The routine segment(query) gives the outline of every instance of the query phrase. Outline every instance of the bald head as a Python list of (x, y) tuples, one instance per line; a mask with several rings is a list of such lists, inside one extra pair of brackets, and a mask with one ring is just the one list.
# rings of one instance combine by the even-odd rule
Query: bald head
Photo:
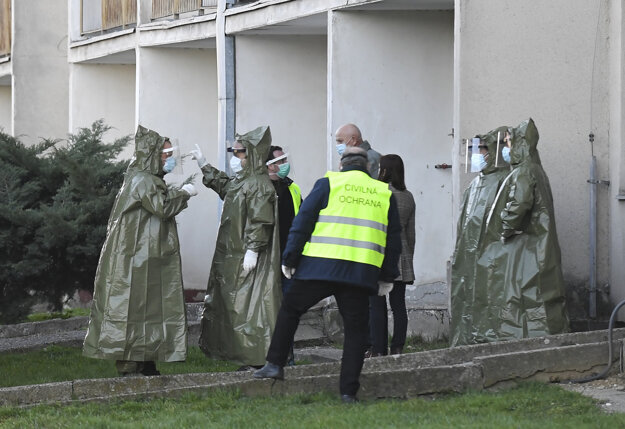
[(348, 123), (338, 128), (335, 133), (335, 140), (337, 144), (343, 143), (349, 147), (360, 146), (362, 142), (362, 138), (361, 133), (358, 127), (354, 124)]

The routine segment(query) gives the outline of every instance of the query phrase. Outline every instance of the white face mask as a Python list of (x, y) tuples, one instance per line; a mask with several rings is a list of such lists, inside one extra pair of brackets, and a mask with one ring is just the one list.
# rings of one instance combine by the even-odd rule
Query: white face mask
[(233, 173), (237, 173), (241, 171), (242, 169), (241, 159), (235, 156), (232, 156), (230, 160), (230, 167)]

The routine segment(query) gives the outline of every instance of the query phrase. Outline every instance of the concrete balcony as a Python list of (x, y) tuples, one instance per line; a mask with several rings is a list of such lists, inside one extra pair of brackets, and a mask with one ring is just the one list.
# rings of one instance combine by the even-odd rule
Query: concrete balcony
[(11, 0), (0, 0), (0, 60), (5, 57), (9, 56), (11, 52)]

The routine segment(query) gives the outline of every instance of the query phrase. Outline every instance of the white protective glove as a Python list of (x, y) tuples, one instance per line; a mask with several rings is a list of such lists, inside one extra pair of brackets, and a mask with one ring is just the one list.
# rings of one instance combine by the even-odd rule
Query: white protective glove
[(196, 143), (195, 145), (196, 149), (195, 150), (191, 150), (190, 153), (193, 159), (197, 161), (199, 167), (201, 168), (208, 164), (208, 163), (206, 159), (203, 155), (200, 148)]
[(245, 254), (242, 267), (245, 272), (253, 270), (256, 266), (257, 265), (258, 253), (248, 249)]
[(394, 286), (392, 282), (388, 282), (378, 281), (378, 296), (383, 296), (387, 295), (392, 291), (393, 287)]
[(291, 279), (294, 274), (296, 269), (292, 267), (289, 267), (285, 265), (281, 265), (281, 269), (283, 274), (287, 279)]
[(190, 197), (194, 196), (198, 194), (198, 192), (194, 185), (192, 184), (186, 184), (181, 187), (181, 190), (189, 194)]

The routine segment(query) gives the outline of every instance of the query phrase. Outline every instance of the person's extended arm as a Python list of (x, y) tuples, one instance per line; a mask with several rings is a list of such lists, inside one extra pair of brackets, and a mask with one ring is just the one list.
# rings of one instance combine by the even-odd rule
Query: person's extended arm
[(198, 145), (196, 143), (195, 148), (197, 149), (190, 151), (192, 158), (196, 160), (201, 170), (203, 177), (202, 181), (205, 186), (216, 191), (222, 200), (225, 198), (227, 187), (231, 179), (226, 173), (221, 171), (210, 165), (202, 153)]
[(187, 203), (191, 195), (187, 192), (181, 189), (175, 189), (169, 188), (159, 179), (149, 174), (138, 174), (133, 179), (133, 191), (134, 197), (139, 201), (144, 209), (158, 217), (164, 219), (168, 219), (173, 217), (187, 207)]

